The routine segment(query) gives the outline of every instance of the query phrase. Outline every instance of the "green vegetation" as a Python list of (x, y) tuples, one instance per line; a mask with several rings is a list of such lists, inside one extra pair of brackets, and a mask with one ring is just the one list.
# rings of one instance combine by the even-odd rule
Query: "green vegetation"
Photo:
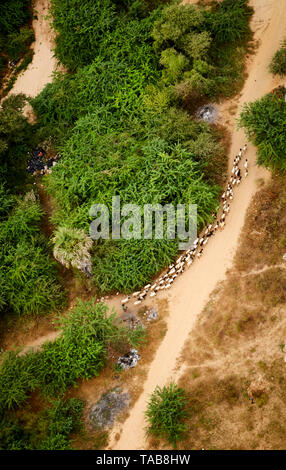
[(0, 283), (1, 287), (0, 298), (0, 312), (13, 312), (17, 314), (37, 314), (48, 311), (60, 305), (63, 300), (62, 288), (59, 284), (55, 262), (51, 259), (51, 247), (41, 231), (40, 225), (43, 214), (36, 192), (30, 189), (26, 171), (27, 157), (27, 152), (31, 145), (32, 133), (32, 127), (21, 113), (26, 101), (23, 95), (14, 95), (3, 101), (0, 113), (0, 201), (1, 205), (0, 214)]
[(184, 389), (180, 388), (176, 384), (172, 383), (168, 386), (164, 386), (163, 388), (157, 387), (151, 396), (146, 412), (146, 417), (148, 420), (147, 434), (165, 440), (175, 448), (177, 447), (177, 443), (182, 440), (188, 429), (185, 421), (189, 414), (187, 409), (188, 401), (188, 397)]
[[(243, 75), (242, 59), (250, 33), (248, 23), (252, 11), (245, 0), (225, 0), (208, 9), (195, 6), (174, 4), (152, 8), (144, 1), (116, 3), (109, 0), (97, 2), (74, 0), (70, 2), (53, 0), (52, 9), (57, 36), (56, 56), (74, 73), (59, 74), (32, 103), (38, 118), (37, 138), (43, 140), (52, 138), (63, 157), (45, 181), (47, 189), (55, 201), (53, 221), (59, 230), (83, 230), (88, 233), (90, 223), (89, 208), (96, 203), (105, 203), (111, 210), (112, 196), (119, 195), (122, 203), (148, 204), (198, 204), (198, 227), (210, 221), (210, 214), (216, 210), (225, 167), (225, 156), (219, 141), (219, 134), (207, 124), (197, 122), (191, 115), (199, 102), (220, 96), (229, 96), (241, 86)], [(120, 290), (129, 292), (144, 285), (176, 256), (178, 240), (163, 240), (102, 240), (95, 242), (92, 249), (93, 281), (101, 292)]]
[(2, 108), (0, 111), (0, 183), (4, 185), (14, 192), (20, 191), (26, 181), (26, 173), (27, 153), (29, 149), (32, 135), (32, 127), (22, 113), (26, 100), (24, 95), (13, 95), (2, 102)]
[(0, 228), (0, 239), (1, 249), (0, 254), (1, 274), (0, 281), (1, 285), (0, 304), (0, 309), (19, 314), (38, 314), (56, 307), (63, 301), (63, 295), (57, 277), (56, 265), (50, 257), (50, 250), (47, 241), (40, 231), (39, 223), (42, 215), (42, 211), (34, 192), (26, 193), (24, 198), (11, 195), (4, 191), (4, 186), (0, 186), (1, 209)]
[(52, 402), (42, 411), (36, 413), (29, 408), (20, 414), (13, 412), (6, 412), (0, 419), (0, 450), (68, 450), (72, 448), (71, 434), (80, 431), (82, 427), (81, 419), (84, 403), (79, 399), (72, 398), (65, 400), (56, 400)]
[(0, 84), (2, 87), (2, 79), (9, 60), (16, 61), (23, 57), (28, 50), (30, 45), (34, 40), (34, 33), (29, 24), (32, 18), (31, 9), (31, 0), (2, 0), (0, 7), (0, 48), (1, 52), (0, 61)]
[(272, 74), (277, 75), (283, 76), (286, 75), (286, 40), (284, 40), (280, 48), (275, 54), (270, 64), (270, 70)]
[(286, 143), (285, 123), (286, 115), (285, 90), (283, 87), (276, 90), (272, 93), (268, 94), (258, 101), (245, 105), (239, 121), (239, 125), (247, 130), (249, 138), (258, 149), (258, 164), (262, 165), (276, 172), (285, 172), (286, 168), (286, 157), (285, 153)]
[(36, 353), (28, 352), (20, 357), (15, 352), (4, 353), (0, 371), (0, 410), (12, 409), (25, 403), (33, 390), (38, 389), (43, 396), (51, 397), (63, 394), (67, 388), (76, 385), (78, 379), (87, 379), (97, 376), (104, 365), (106, 360), (108, 347), (119, 348), (126, 348), (126, 344), (137, 346), (144, 336), (144, 331), (140, 328), (133, 330), (129, 330), (117, 324), (114, 320), (115, 314), (108, 315), (108, 306), (93, 301), (85, 302), (79, 301), (73, 311), (65, 318), (60, 318), (60, 326), (63, 330), (59, 338), (52, 342), (44, 343), (42, 350)]

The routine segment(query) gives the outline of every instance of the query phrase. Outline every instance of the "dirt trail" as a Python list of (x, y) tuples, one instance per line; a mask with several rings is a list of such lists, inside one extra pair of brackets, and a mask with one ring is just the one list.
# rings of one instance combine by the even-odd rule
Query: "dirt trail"
[[(162, 342), (150, 367), (144, 387), (143, 392), (135, 404), (123, 426), (119, 424), (114, 431), (111, 440), (110, 448), (115, 450), (122, 449), (144, 449), (146, 444), (144, 429), (144, 413), (149, 396), (157, 385), (162, 386), (171, 380), (176, 372), (176, 367), (182, 348), (200, 313), (204, 307), (217, 283), (225, 278), (226, 271), (231, 267), (234, 254), (238, 245), (239, 236), (243, 226), (247, 208), (258, 187), (257, 179), (268, 177), (268, 173), (255, 165), (256, 159), (256, 149), (250, 144), (247, 153), (250, 169), (248, 178), (241, 184), (233, 201), (232, 206), (225, 229), (214, 237), (208, 245), (202, 258), (192, 266), (190, 270), (182, 275), (172, 288), (168, 297), (170, 314), (167, 324), (168, 328), (167, 333)], [(285, 4), (279, 0), (251, 0), (255, 11), (252, 23), (252, 28), (255, 33), (255, 39), (261, 41), (255, 56), (249, 59), (248, 70), (248, 78), (240, 96), (235, 102), (238, 106), (237, 113), (235, 117), (227, 116), (232, 133), (232, 143), (230, 153), (230, 164), (240, 148), (245, 143), (245, 137), (243, 131), (235, 129), (235, 121), (244, 103), (258, 99), (282, 82), (272, 77), (268, 71), (268, 65), (273, 55), (278, 48), (285, 35), (286, 27)], [(117, 442), (114, 437), (121, 427), (121, 434)], [(234, 104), (229, 102), (222, 107)]]
[(52, 81), (52, 76), (54, 69), (56, 71), (57, 61), (53, 54), (54, 40), (54, 32), (50, 25), (50, 20), (45, 17), (49, 14), (50, 0), (35, 0), (34, 5), (34, 15), (38, 18), (33, 20), (33, 26), (35, 34), (35, 41), (33, 45), (34, 51), (33, 59), (25, 71), (21, 74), (18, 77), (13, 88), (9, 94), (23, 93), (31, 97), (35, 97), (44, 88), (46, 84)]

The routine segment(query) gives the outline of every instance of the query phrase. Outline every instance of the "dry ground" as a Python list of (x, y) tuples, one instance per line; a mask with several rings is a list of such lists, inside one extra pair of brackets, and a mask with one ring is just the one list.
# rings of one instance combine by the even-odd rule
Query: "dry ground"
[[(286, 250), (286, 195), (285, 178), (274, 177), (271, 182), (262, 187), (255, 197), (249, 209), (232, 270), (228, 272), (227, 277), (213, 293), (183, 350), (182, 358), (184, 369), (178, 384), (189, 391), (191, 413), (188, 437), (179, 447), (185, 449), (285, 449), (286, 431), (286, 379), (285, 375), (284, 346), (286, 342), (286, 262), (281, 259)], [(153, 440), (149, 442), (151, 448), (159, 448), (162, 444)], [(249, 396), (254, 397), (254, 405), (250, 401)]]

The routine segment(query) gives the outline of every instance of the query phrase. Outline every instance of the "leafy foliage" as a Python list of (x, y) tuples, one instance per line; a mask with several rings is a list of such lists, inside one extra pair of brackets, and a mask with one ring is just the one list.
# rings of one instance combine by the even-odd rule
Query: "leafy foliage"
[(76, 384), (78, 379), (87, 379), (97, 376), (105, 363), (109, 346), (121, 348), (127, 344), (137, 346), (144, 336), (144, 331), (140, 329), (136, 330), (129, 330), (115, 322), (115, 313), (109, 314), (107, 306), (101, 303), (79, 301), (72, 313), (65, 318), (61, 318), (60, 325), (63, 329), (61, 335), (54, 342), (46, 342), (40, 352), (28, 352), (21, 356), (14, 353), (9, 353), (4, 356), (0, 369), (0, 412), (6, 409), (14, 408), (26, 401), (32, 390), (37, 389), (45, 396), (51, 397), (63, 394), (67, 388)]
[(187, 431), (187, 425), (183, 422), (188, 416), (188, 412), (187, 408), (188, 404), (188, 397), (184, 389), (180, 388), (176, 384), (172, 383), (168, 386), (164, 386), (163, 388), (157, 387), (151, 396), (145, 413), (148, 423), (147, 434), (163, 439), (164, 439), (176, 449), (177, 444), (183, 437)]
[(247, 130), (249, 137), (258, 148), (258, 164), (262, 165), (275, 171), (280, 171), (285, 172), (286, 168), (286, 159), (285, 155), (286, 141), (285, 123), (286, 115), (285, 90), (283, 87), (255, 102), (245, 105), (240, 117), (239, 125)]
[(2, 85), (1, 80), (8, 63), (8, 59), (13, 60), (18, 60), (23, 56), (34, 39), (34, 35), (33, 31), (28, 24), (31, 18), (31, 0), (2, 0), (0, 6), (0, 49), (2, 53), (0, 60), (0, 84)]
[(55, 233), (53, 240), (54, 244), (54, 248), (53, 252), (56, 259), (68, 268), (72, 266), (79, 269), (83, 262), (89, 262), (90, 256), (89, 250), (91, 249), (92, 244), (92, 240), (86, 235), (84, 231), (71, 228), (71, 229), (64, 227), (60, 227)]
[[(208, 125), (197, 123), (188, 112), (194, 110), (197, 100), (233, 93), (242, 80), (242, 58), (249, 35), (249, 18), (252, 11), (244, 0), (215, 2), (210, 9), (176, 3), (152, 8), (142, 2), (113, 2), (105, 0), (95, 4), (88, 0), (80, 3), (76, 0), (69, 3), (53, 0), (54, 22), (58, 32), (56, 53), (59, 59), (75, 73), (58, 74), (55, 78), (32, 103), (39, 120), (38, 135), (42, 138), (53, 137), (63, 157), (46, 180), (47, 189), (57, 203), (52, 220), (60, 230), (84, 230), (87, 234), (91, 220), (88, 209), (95, 203), (105, 203), (111, 211), (112, 196), (119, 195), (123, 204), (198, 204), (198, 227), (206, 223), (217, 207), (219, 188), (217, 184), (222, 182), (224, 154), (217, 135)], [(100, 240), (93, 244), (93, 281), (100, 291), (130, 291), (145, 284), (176, 256), (178, 240), (168, 240), (166, 236), (163, 240)], [(236, 36), (223, 38), (221, 31), (229, 26), (229, 16), (235, 24), (237, 18)], [(217, 21), (223, 14), (224, 18), (218, 27)], [(86, 18), (87, 10), (95, 13)], [(90, 46), (83, 49), (82, 41)]]
[[(0, 278), (4, 288), (1, 294), (0, 307), (5, 308), (18, 314), (37, 314), (59, 305), (64, 298), (57, 280), (55, 265), (50, 257), (49, 248), (46, 240), (39, 230), (39, 225), (42, 214), (39, 204), (33, 192), (29, 193), (22, 199), (11, 196), (6, 197), (5, 191), (2, 186), (2, 198), (6, 203), (6, 215), (0, 223), (0, 241), (1, 247), (0, 254), (1, 274)], [(14, 207), (8, 213), (8, 207)]]
[(279, 49), (275, 54), (270, 64), (270, 70), (272, 74), (277, 75), (283, 76), (286, 75), (286, 40), (284, 40), (280, 48)]
[(31, 127), (22, 113), (26, 100), (24, 95), (13, 95), (2, 102), (2, 108), (0, 111), (0, 182), (13, 189), (14, 192), (23, 186), (26, 178), (26, 169), (27, 153), (32, 131)]
[(84, 403), (80, 399), (72, 398), (67, 400), (57, 400), (53, 402), (40, 413), (25, 412), (20, 420), (16, 413), (6, 413), (2, 415), (0, 437), (0, 450), (19, 450), (23, 449), (30, 450), (68, 450), (72, 448), (71, 434), (79, 431), (82, 425), (81, 420)]

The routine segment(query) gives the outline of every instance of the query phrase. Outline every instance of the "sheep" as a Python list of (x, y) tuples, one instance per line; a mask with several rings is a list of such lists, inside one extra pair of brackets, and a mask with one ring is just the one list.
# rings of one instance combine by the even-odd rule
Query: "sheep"
[(143, 300), (138, 300), (134, 302), (134, 305), (139, 305), (142, 301)]
[(249, 176), (248, 175), (248, 169), (245, 169), (245, 177)]
[(244, 164), (244, 168), (247, 169), (248, 167), (248, 160), (246, 159)]
[(197, 256), (199, 257), (197, 258), (200, 258), (203, 252), (203, 249), (201, 249)]
[(247, 144), (245, 144), (243, 148), (243, 151), (246, 151), (247, 149)]
[(137, 297), (140, 293), (142, 291), (137, 291), (132, 294), (134, 296), (132, 297)]

